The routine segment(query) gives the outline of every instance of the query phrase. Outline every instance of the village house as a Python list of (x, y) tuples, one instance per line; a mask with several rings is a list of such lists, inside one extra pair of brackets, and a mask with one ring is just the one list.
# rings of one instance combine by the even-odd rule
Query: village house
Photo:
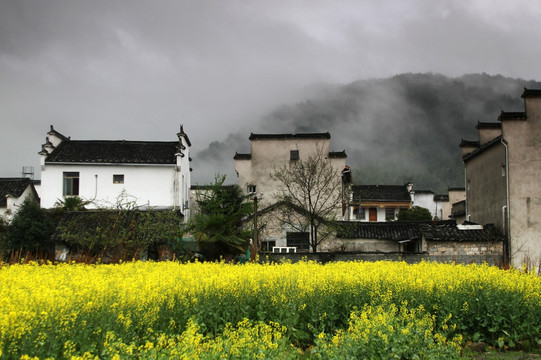
[(460, 218), (457, 213), (454, 213), (453, 210), (457, 204), (462, 203), (460, 202), (465, 202), (466, 197), (465, 188), (463, 187), (449, 187), (448, 190), (448, 195), (446, 196), (446, 200), (442, 200), (442, 215), (441, 220), (453, 219), (459, 224), (463, 223), (465, 219)]
[(78, 196), (88, 203), (87, 208), (114, 208), (119, 198), (123, 196), (133, 200), (135, 206), (141, 209), (163, 209), (167, 208), (178, 210), (186, 217), (189, 209), (190, 171), (190, 151), (191, 143), (182, 126), (177, 134), (177, 141), (73, 140), (56, 131), (52, 125), (39, 154), (41, 158), (41, 205), (45, 208), (53, 207), (65, 198)]
[(352, 185), (350, 198), (348, 206), (349, 210), (348, 215), (344, 220), (371, 222), (382, 222), (395, 220), (398, 214), (401, 209), (410, 209), (412, 205), (411, 194), (413, 184), (409, 183), (404, 185)]
[[(465, 200), (465, 189), (460, 187), (455, 187), (451, 188), (448, 188), (448, 194), (437, 194), (430, 190), (415, 190), (411, 191), (412, 202), (412, 206), (419, 206), (428, 209), (434, 219), (445, 220), (453, 219), (457, 220), (453, 215), (452, 208), (454, 204)], [(464, 221), (458, 221), (459, 224)]]
[[(335, 172), (337, 181), (342, 181), (342, 173), (346, 167), (346, 151), (336, 152), (330, 151), (330, 133), (280, 134), (251, 134), (249, 138), (251, 153), (234, 154), (235, 166), (238, 177), (238, 184), (245, 194), (251, 194), (259, 203), (258, 215), (260, 232), (261, 248), (270, 250), (277, 248), (288, 250), (309, 251), (310, 231), (306, 224), (301, 221), (287, 224), (279, 220), (276, 212), (290, 211), (294, 212), (303, 210), (292, 206), (281, 201), (277, 193), (279, 185), (272, 175), (279, 169), (300, 160), (304, 160), (316, 156), (323, 156)], [(335, 219), (341, 219), (343, 215), (343, 210), (339, 203), (335, 211)]]
[(541, 264), (541, 220), (541, 189), (538, 185), (541, 173), (541, 90), (524, 89), (522, 96), (524, 100), (524, 112), (502, 112), (498, 118), (499, 123), (478, 123), (478, 140), (472, 141), (462, 140), (460, 145), (465, 169), (465, 183), (466, 191), (465, 214), (467, 220), (483, 224), (493, 224), (505, 234), (507, 239), (505, 252), (515, 266)]
[(31, 178), (22, 177), (24, 178), (0, 178), (0, 216), (1, 216), (9, 220), (15, 214), (26, 199), (30, 199), (39, 202), (39, 197)]
[(452, 204), (465, 199), (465, 192), (463, 188), (448, 188), (448, 195), (436, 194), (431, 190), (415, 190), (412, 183), (408, 183), (404, 185), (352, 185), (350, 189), (351, 191), (347, 205), (349, 210), (343, 220), (350, 221), (379, 222), (392, 221), (396, 220), (400, 210), (404, 210), (411, 209), (412, 206), (419, 206), (428, 209), (434, 219), (447, 220), (452, 219)]

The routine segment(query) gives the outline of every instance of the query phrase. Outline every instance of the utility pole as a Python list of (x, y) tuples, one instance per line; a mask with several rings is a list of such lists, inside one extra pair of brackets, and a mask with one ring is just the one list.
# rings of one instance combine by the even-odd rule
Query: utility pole
[(346, 194), (346, 190), (349, 190), (349, 186), (352, 180), (351, 171), (350, 167), (346, 165), (344, 169), (343, 169), (341, 173), (342, 183), (342, 219), (348, 221), (350, 220), (349, 215), (349, 194)]
[(260, 242), (258, 231), (258, 223), (257, 219), (258, 213), (257, 215), (258, 207), (258, 200), (257, 195), (254, 195), (253, 199), (254, 203), (254, 225), (253, 234), (254, 244), (256, 249), (259, 250), (261, 245)]

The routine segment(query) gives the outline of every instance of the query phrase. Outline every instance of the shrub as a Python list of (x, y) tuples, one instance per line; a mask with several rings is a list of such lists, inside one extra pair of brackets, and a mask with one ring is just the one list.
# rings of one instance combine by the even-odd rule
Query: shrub
[(100, 257), (109, 254), (111, 261), (138, 259), (144, 251), (148, 251), (151, 247), (168, 244), (179, 237), (181, 233), (179, 226), (182, 218), (179, 212), (165, 210), (161, 211), (153, 210), (142, 211), (138, 210), (101, 210), (95, 211), (70, 212), (65, 214), (57, 229), (57, 238), (65, 242), (71, 250), (79, 254), (83, 254), (91, 258)]
[(44, 209), (41, 209), (38, 203), (28, 198), (23, 203), (18, 211), (14, 216), (8, 229), (5, 239), (5, 244), (7, 249), (11, 249), (15, 251), (22, 250), (22, 254), (29, 252), (37, 254), (41, 253), (50, 254), (54, 253), (54, 243), (52, 236), (54, 232), (55, 226), (50, 214)]

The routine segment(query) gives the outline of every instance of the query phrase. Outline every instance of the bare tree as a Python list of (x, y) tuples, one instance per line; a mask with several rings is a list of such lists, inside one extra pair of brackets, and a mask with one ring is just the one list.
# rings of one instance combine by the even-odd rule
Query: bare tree
[(334, 230), (335, 221), (340, 212), (343, 195), (345, 191), (341, 176), (341, 169), (336, 169), (331, 166), (330, 160), (318, 146), (316, 153), (306, 159), (292, 160), (288, 165), (276, 170), (271, 176), (278, 184), (278, 191), (275, 195), (277, 200), (283, 203), (282, 210), (277, 213), (282, 223), (290, 226), (300, 232), (310, 232), (310, 246), (313, 252), (317, 252), (318, 246), (329, 237)]

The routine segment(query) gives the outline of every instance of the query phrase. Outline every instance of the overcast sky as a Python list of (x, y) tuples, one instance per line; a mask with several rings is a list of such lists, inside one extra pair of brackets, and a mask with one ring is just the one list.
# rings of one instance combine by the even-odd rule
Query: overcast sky
[[(362, 79), (386, 77), (405, 72), (436, 72), (451, 76), (480, 72), (541, 81), (541, 4), (535, 0), (466, 0), (448, 1), (426, 0), (359, 0), (355, 1), (323, 0), (219, 0), (213, 1), (151, 0), (0, 0), (0, 118), (1, 122), (0, 177), (19, 176), (22, 166), (34, 166), (39, 179), (39, 151), (51, 124), (64, 135), (78, 139), (175, 140), (181, 123), (193, 143), (192, 154), (204, 150), (213, 140), (222, 140), (235, 131), (257, 132), (262, 117), (280, 104), (297, 102), (307, 95), (310, 85), (316, 83), (343, 84)], [(204, 164), (193, 164), (195, 173)]]

